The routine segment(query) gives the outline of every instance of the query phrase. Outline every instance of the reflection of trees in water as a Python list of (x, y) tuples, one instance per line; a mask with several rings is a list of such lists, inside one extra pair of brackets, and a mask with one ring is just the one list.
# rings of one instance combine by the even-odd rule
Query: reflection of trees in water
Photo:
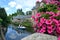
[[(10, 26), (9, 25), (8, 30), (5, 37), (6, 37), (6, 40), (10, 40), (14, 39), (15, 40), (19, 40), (24, 37), (28, 36), (30, 33), (25, 31), (26, 30), (22, 30), (19, 28), (18, 30), (16, 26), (16, 28)], [(13, 37), (14, 36), (16, 37)]]
[(26, 31), (26, 29), (18, 28), (15, 30), (19, 33), (25, 33)]

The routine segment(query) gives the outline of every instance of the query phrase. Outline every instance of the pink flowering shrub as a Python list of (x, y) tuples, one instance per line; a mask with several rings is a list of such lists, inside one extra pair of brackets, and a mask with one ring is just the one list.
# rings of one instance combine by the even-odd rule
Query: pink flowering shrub
[[(34, 20), (35, 25), (33, 27), (35, 32), (42, 33), (44, 33), (52, 35), (58, 36), (58, 40), (60, 40), (60, 0), (43, 0), (44, 2), (45, 3), (43, 9), (41, 6), (38, 10), (38, 14), (37, 12), (35, 16), (34, 14), (32, 17)], [(42, 13), (43, 11), (43, 15)]]
[(58, 6), (59, 8), (57, 9), (60, 9), (60, 0), (45, 0), (43, 1), (47, 4), (54, 4)]
[(45, 33), (53, 35), (58, 35), (56, 36), (60, 35), (60, 12), (55, 13), (53, 12), (47, 12), (43, 14), (39, 13), (36, 13), (36, 15), (31, 17), (33, 18), (35, 23), (36, 23), (34, 27), (33, 28), (35, 29), (33, 30), (39, 33)]
[(58, 40), (60, 40), (60, 36), (59, 35)]

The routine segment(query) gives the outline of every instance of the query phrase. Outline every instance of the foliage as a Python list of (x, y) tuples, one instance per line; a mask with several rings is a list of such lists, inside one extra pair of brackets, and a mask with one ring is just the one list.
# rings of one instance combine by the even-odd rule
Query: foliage
[(23, 13), (22, 9), (18, 9), (17, 12), (18, 15), (24, 15), (24, 11)]
[(26, 27), (26, 29), (28, 32), (32, 32), (33, 34), (34, 31), (32, 27), (32, 23), (29, 21), (24, 21), (26, 22), (22, 22), (22, 25)]
[[(8, 16), (7, 15), (4, 8), (0, 8), (0, 18), (4, 19)], [(4, 17), (3, 18), (3, 16), (4, 16)]]
[(57, 11), (57, 6), (53, 4), (47, 4), (49, 5), (43, 4), (46, 5), (42, 8), (41, 6), (38, 10), (38, 12), (44, 12), (49, 11), (50, 12), (51, 11), (56, 13), (58, 10)]
[(3, 20), (0, 18), (0, 26)]
[(24, 15), (24, 11), (23, 13), (22, 9), (17, 9), (17, 12), (13, 13), (12, 16), (23, 15)]
[(44, 14), (41, 16), (47, 19), (49, 19), (49, 16), (51, 15)]
[(13, 25), (18, 26), (19, 26), (20, 23), (18, 22), (12, 22)]
[(9, 19), (4, 8), (0, 8), (0, 18), (3, 20), (1, 24), (2, 25), (5, 27), (9, 26), (8, 25), (9, 22), (10, 24), (10, 21), (8, 21)]
[(17, 16), (17, 13), (13, 13), (12, 16)]
[(1, 24), (2, 20), (0, 17), (0, 22)]
[(8, 24), (12, 24), (10, 23), (12, 22), (10, 17), (8, 15), (6, 19), (6, 20)]
[(32, 11), (28, 11), (27, 10), (26, 15), (32, 15)]

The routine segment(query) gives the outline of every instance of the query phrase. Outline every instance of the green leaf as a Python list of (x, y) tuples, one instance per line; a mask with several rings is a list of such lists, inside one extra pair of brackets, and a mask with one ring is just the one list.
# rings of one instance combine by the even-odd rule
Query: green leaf
[(3, 21), (0, 17), (0, 23)]
[(51, 15), (45, 14), (44, 14), (41, 16), (47, 19), (49, 19), (49, 16)]

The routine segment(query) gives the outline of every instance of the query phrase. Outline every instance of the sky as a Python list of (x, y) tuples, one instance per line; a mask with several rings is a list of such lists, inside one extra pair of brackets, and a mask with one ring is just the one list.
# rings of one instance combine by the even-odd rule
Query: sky
[[(16, 12), (17, 9), (22, 9), (24, 13), (25, 12), (30, 10), (37, 4), (35, 4), (37, 0), (0, 0), (0, 7), (5, 8), (7, 15), (11, 14), (15, 12)], [(42, 0), (38, 0), (40, 1)]]

